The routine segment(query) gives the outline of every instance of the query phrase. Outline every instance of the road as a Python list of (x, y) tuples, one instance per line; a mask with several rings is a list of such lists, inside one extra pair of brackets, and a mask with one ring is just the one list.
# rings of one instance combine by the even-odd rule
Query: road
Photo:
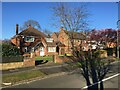
[[(40, 80), (39, 80), (25, 84), (23, 84), (15, 86), (9, 87), (12, 88), (82, 88), (86, 86), (85, 80), (84, 79), (82, 75), (78, 73), (73, 73), (71, 74), (67, 74), (59, 76), (52, 77)], [(120, 79), (119, 81), (120, 75), (118, 75), (114, 77), (110, 78), (109, 77), (110, 77), (119, 73), (120, 69), (119, 67), (120, 63), (120, 62), (115, 62), (117, 63), (112, 64), (112, 67), (109, 73), (106, 75), (105, 79), (104, 84), (104, 87), (107, 88), (120, 88), (118, 85), (120, 85)], [(106, 79), (106, 78), (109, 78), (110, 79)]]

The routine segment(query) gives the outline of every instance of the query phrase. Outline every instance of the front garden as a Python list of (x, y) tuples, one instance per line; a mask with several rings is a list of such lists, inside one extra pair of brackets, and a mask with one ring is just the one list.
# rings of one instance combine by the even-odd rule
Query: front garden
[(35, 61), (45, 60), (46, 62), (46, 60), (49, 61), (53, 61), (54, 60), (54, 56), (52, 55), (48, 56), (37, 56), (35, 57)]

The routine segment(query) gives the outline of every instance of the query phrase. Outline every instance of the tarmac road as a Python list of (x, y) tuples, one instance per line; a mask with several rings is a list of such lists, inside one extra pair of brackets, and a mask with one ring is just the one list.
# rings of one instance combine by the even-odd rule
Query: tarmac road
[[(84, 88), (86, 85), (85, 81), (83, 77), (80, 73), (74, 73), (70, 74), (67, 74), (59, 76), (52, 77), (40, 80), (39, 80), (32, 82), (28, 83), (15, 86), (9, 87), (10, 88)], [(120, 88), (119, 86), (120, 84), (120, 79), (119, 81), (120, 75), (120, 74), (118, 75), (115, 74), (118, 74), (120, 70), (119, 66), (120, 64), (120, 62), (115, 62), (115, 63), (110, 66), (112, 67), (110, 71), (105, 78), (104, 85), (105, 88), (118, 88), (116, 89)], [(115, 76), (116, 77), (111, 77), (113, 76), (115, 75)]]

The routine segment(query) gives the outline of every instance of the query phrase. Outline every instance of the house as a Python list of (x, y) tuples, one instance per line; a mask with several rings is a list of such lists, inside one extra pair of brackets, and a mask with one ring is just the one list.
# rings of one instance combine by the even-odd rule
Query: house
[(53, 41), (57, 43), (57, 48), (60, 48), (58, 53), (61, 54), (72, 54), (72, 44), (79, 49), (80, 49), (80, 45), (83, 45), (81, 46), (85, 45), (86, 41), (85, 43), (85, 35), (84, 35), (81, 33), (77, 32), (73, 32), (65, 30), (64, 29), (63, 27), (62, 27), (59, 32), (54, 32), (51, 37), (55, 40)]
[(20, 48), (21, 53), (24, 55), (30, 54), (30, 53), (34, 52), (36, 56), (42, 56), (49, 55), (53, 54), (52, 55), (56, 54), (56, 45), (53, 41), (53, 37), (52, 39), (51, 37), (46, 35), (42, 32), (36, 29), (30, 25), (29, 26), (28, 28), (24, 30), (19, 33), (18, 32), (18, 24), (16, 24), (16, 34), (15, 36), (11, 38), (11, 42), (16, 46), (19, 48)]

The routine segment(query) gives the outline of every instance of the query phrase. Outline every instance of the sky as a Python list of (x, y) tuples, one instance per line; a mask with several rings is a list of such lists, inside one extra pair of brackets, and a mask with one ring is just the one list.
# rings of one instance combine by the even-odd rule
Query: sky
[[(0, 39), (9, 39), (13, 37), (15, 34), (15, 30), (16, 24), (19, 24), (19, 26), (22, 26), (24, 22), (30, 19), (37, 21), (40, 25), (42, 29), (47, 29), (53, 32), (58, 32), (59, 30), (59, 29), (52, 26), (51, 25), (51, 18), (53, 14), (53, 12), (49, 8), (57, 4), (54, 3), (56, 2), (2, 2), (2, 38), (0, 36)], [(89, 2), (85, 3), (87, 7), (88, 12), (91, 14), (89, 18), (88, 17), (89, 23), (89, 28), (92, 29), (103, 29), (110, 28), (115, 29), (117, 28), (117, 24), (116, 23), (118, 19), (118, 7), (117, 3), (113, 2)], [(74, 7), (84, 2), (71, 2), (73, 3), (67, 2), (68, 5), (70, 5), (70, 7)]]

